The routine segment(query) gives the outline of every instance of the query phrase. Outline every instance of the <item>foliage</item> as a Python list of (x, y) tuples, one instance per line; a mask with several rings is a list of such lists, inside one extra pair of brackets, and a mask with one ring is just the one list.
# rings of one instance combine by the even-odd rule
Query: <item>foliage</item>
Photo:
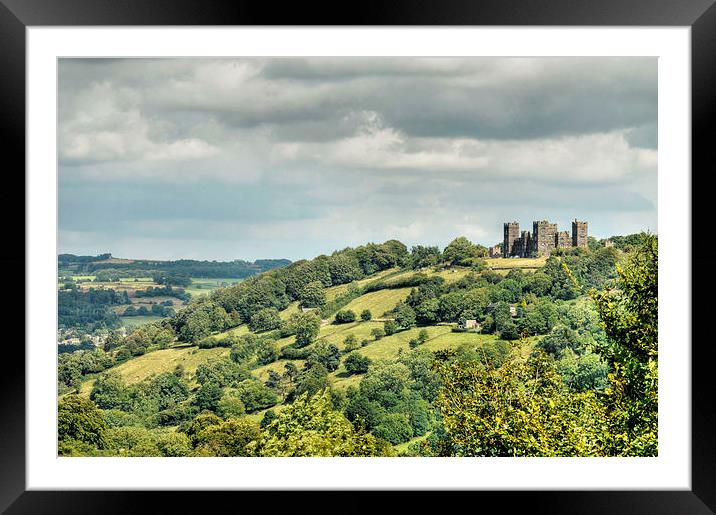
[(239, 383), (236, 387), (236, 394), (244, 404), (246, 411), (250, 413), (269, 407), (273, 406), (279, 401), (275, 393), (269, 388), (259, 381), (254, 379), (248, 379)]
[(401, 328), (405, 329), (409, 329), (415, 326), (416, 322), (416, 316), (415, 311), (408, 305), (404, 304), (400, 306), (395, 318), (395, 321)]
[(338, 311), (335, 315), (335, 321), (337, 324), (350, 323), (356, 321), (356, 313), (351, 310), (344, 310)]
[(609, 385), (606, 391), (606, 404), (609, 416), (610, 436), (606, 444), (609, 455), (632, 456), (657, 456), (658, 428), (658, 244), (656, 236), (644, 235), (642, 244), (638, 247), (624, 267), (617, 267), (618, 278), (616, 288), (590, 292), (604, 325), (609, 341), (600, 347), (599, 352), (613, 371), (609, 376)]
[(226, 421), (204, 427), (196, 435), (196, 454), (202, 456), (216, 456), (220, 457), (235, 456), (252, 456), (248, 446), (260, 438), (261, 432), (259, 425), (251, 420), (230, 418)]
[(389, 336), (396, 333), (399, 329), (399, 327), (397, 323), (393, 320), (388, 320), (384, 322), (384, 326), (383, 330), (385, 335)]
[(553, 362), (544, 354), (538, 352), (526, 358), (515, 356), (498, 368), (487, 369), (477, 361), (439, 363), (437, 369), (442, 379), (442, 386), (435, 404), (440, 411), (448, 440), (443, 444), (452, 456), (579, 456), (598, 455), (600, 450), (598, 442), (603, 430), (603, 416), (593, 394), (571, 394), (554, 368)]
[(344, 362), (345, 367), (347, 372), (352, 375), (357, 374), (362, 374), (367, 372), (371, 363), (370, 358), (354, 352), (348, 355), (348, 356)]
[(60, 399), (58, 407), (58, 439), (60, 447), (60, 454), (69, 453), (74, 442), (79, 442), (102, 448), (107, 444), (106, 437), (107, 425), (96, 405), (92, 402), (76, 395), (69, 395)]
[(299, 298), (301, 306), (319, 308), (326, 304), (326, 297), (323, 283), (320, 281), (312, 281), (302, 288), (299, 294)]
[(443, 251), (443, 259), (448, 263), (452, 265), (470, 266), (476, 262), (477, 258), (486, 257), (487, 253), (487, 249), (478, 245), (473, 245), (466, 237), (458, 237), (451, 242)]
[(389, 451), (371, 435), (354, 429), (350, 422), (340, 413), (332, 409), (331, 395), (325, 390), (310, 398), (306, 393), (297, 398), (294, 403), (283, 409), (267, 427), (257, 442), (250, 444), (251, 450), (260, 456), (373, 456), (386, 455)]
[(251, 331), (258, 332), (267, 331), (280, 328), (282, 322), (278, 310), (274, 307), (268, 307), (260, 310), (253, 314), (248, 324)]

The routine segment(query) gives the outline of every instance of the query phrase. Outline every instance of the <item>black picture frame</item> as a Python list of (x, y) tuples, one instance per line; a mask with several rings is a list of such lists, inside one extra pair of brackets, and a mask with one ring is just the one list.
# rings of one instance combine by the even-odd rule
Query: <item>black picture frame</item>
[[(349, 5), (338, 2), (330, 4), (292, 2), (279, 7), (271, 3), (207, 0), (0, 0), (0, 144), (3, 148), (5, 237), (9, 243), (1, 257), (8, 287), (25, 292), (23, 278), (16, 271), (25, 269), (25, 225), (18, 220), (24, 211), (25, 180), (25, 30), (27, 26), (158, 25), (392, 25), (691, 26), (692, 130), (692, 245), (685, 245), (685, 264), (690, 260), (693, 271), (710, 270), (716, 261), (712, 242), (701, 224), (710, 221), (708, 198), (699, 203), (699, 195), (711, 195), (706, 181), (716, 159), (716, 129), (716, 0), (398, 0)], [(6, 316), (3, 368), (0, 374), (0, 509), (10, 513), (134, 513), (159, 501), (162, 513), (190, 511), (194, 505), (214, 506), (223, 502), (270, 502), (273, 510), (306, 505), (307, 492), (296, 492), (280, 497), (265, 493), (233, 492), (109, 492), (25, 491), (25, 381), (25, 352), (20, 343), (22, 330), (13, 317)], [(450, 493), (459, 496), (476, 496), (480, 505), (492, 499), (513, 511), (588, 513), (716, 513), (716, 411), (712, 395), (712, 340), (694, 317), (691, 338), (692, 366), (692, 490), (686, 491), (550, 491)], [(363, 511), (369, 505), (359, 492), (319, 493), (322, 501), (349, 511)], [(709, 305), (710, 283), (706, 277), (692, 293), (692, 306), (704, 309)], [(423, 503), (426, 492), (413, 492), (410, 500)], [(465, 499), (450, 500), (456, 506)], [(10, 199), (21, 199), (17, 206)]]

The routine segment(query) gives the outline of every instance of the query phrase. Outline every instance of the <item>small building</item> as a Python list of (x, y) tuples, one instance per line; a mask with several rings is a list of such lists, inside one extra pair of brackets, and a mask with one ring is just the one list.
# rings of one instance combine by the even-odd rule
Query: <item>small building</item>
[(481, 325), (474, 319), (468, 319), (459, 325), (460, 330), (461, 329), (476, 329), (480, 330), (481, 329)]
[(604, 247), (609, 248), (614, 247), (614, 243), (612, 240), (608, 239), (606, 240), (604, 240)]
[(318, 308), (314, 307), (302, 307), (301, 310), (304, 313), (312, 312), (316, 310)]
[(495, 245), (489, 249), (489, 257), (492, 258), (501, 258), (502, 256), (502, 250), (500, 246), (501, 245)]

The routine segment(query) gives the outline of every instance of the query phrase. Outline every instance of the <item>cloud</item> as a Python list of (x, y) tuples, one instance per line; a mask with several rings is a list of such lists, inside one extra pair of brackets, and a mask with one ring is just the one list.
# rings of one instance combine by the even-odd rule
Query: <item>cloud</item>
[(60, 249), (67, 252), (106, 251), (138, 257), (203, 257), (209, 259), (277, 257), (302, 258), (369, 241), (397, 238), (408, 244), (436, 244), (442, 246), (461, 234), (486, 245), (500, 240), (502, 220), (518, 218), (528, 225), (534, 219), (550, 218), (564, 226), (575, 216), (591, 220), (590, 228), (607, 236), (642, 226), (656, 230), (657, 124), (657, 62), (655, 58), (293, 58), (183, 59), (60, 59), (58, 114)]

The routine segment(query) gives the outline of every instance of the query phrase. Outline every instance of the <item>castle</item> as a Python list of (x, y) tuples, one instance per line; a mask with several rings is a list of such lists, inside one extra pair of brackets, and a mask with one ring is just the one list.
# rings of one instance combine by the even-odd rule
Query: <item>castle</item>
[(502, 249), (497, 246), (490, 249), (490, 257), (516, 257), (549, 256), (553, 250), (558, 248), (587, 247), (588, 225), (586, 221), (579, 221), (575, 219), (572, 223), (571, 236), (568, 231), (558, 231), (557, 224), (550, 223), (546, 220), (534, 221), (532, 232), (526, 231), (520, 231), (518, 222), (504, 222), (504, 237)]

